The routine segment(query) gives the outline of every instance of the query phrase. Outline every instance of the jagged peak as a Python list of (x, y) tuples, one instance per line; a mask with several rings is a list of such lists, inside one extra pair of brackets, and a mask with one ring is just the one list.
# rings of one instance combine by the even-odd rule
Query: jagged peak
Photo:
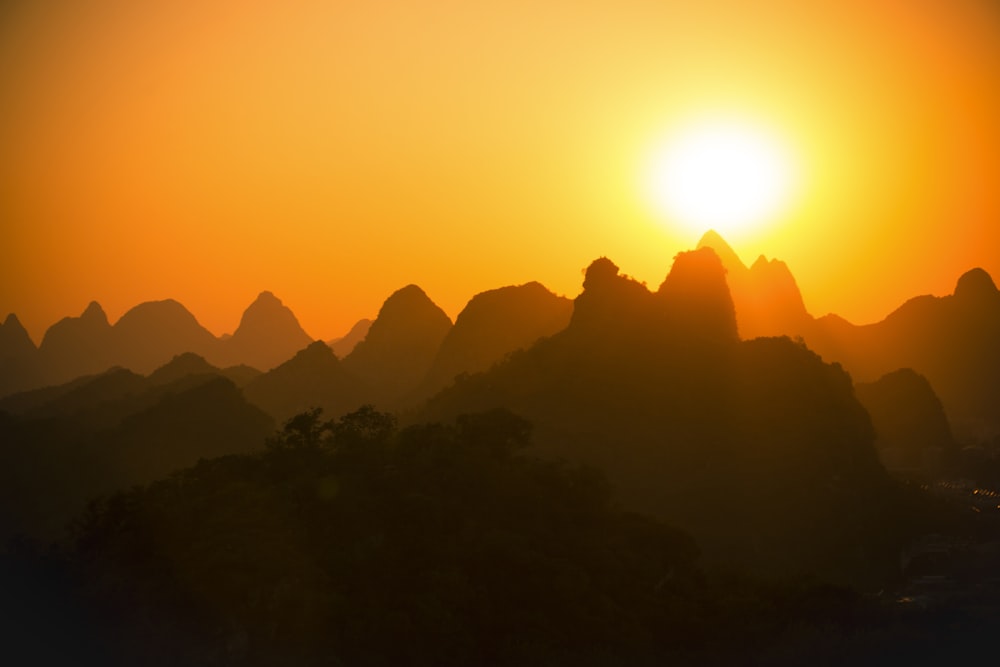
[(23, 325), (18, 318), (15, 313), (9, 313), (1, 326), (5, 327), (9, 327), (13, 329), (24, 329)]
[(391, 302), (397, 303), (400, 302), (411, 302), (422, 301), (431, 302), (431, 300), (424, 290), (415, 284), (408, 284), (392, 293), (383, 304), (383, 308)]
[(216, 367), (210, 364), (201, 356), (192, 352), (186, 352), (174, 356), (170, 361), (154, 370), (148, 377), (156, 383), (165, 383), (189, 375), (212, 373), (219, 371)]
[(983, 269), (978, 267), (970, 270), (963, 274), (957, 282), (954, 292), (955, 296), (962, 299), (968, 298), (991, 297), (999, 291), (990, 274)]
[(0, 325), (0, 338), (5, 346), (15, 345), (24, 349), (28, 346), (34, 348), (35, 344), (24, 327), (15, 314), (10, 313)]
[(269, 302), (274, 303), (277, 305), (283, 305), (281, 300), (277, 297), (271, 291), (267, 290), (263, 290), (257, 296), (254, 303), (258, 303), (262, 302), (265, 303)]
[(705, 246), (695, 250), (678, 253), (675, 257), (670, 271), (658, 291), (668, 290), (677, 285), (687, 286), (693, 282), (708, 279), (722, 279), (717, 287), (725, 287), (728, 292), (725, 281), (726, 268), (715, 249), (709, 246)]
[(415, 312), (419, 312), (429, 315), (433, 314), (434, 319), (447, 320), (450, 325), (452, 320), (420, 287), (414, 284), (410, 284), (393, 292), (384, 302), (372, 327), (377, 329), (382, 327), (386, 321), (391, 321), (399, 317), (406, 317)]
[(96, 301), (91, 301), (81, 315), (79, 319), (94, 320), (99, 320), (107, 323), (107, 317), (105, 312), (101, 305)]
[(268, 328), (278, 325), (305, 338), (311, 339), (303, 330), (292, 310), (271, 292), (266, 290), (259, 293), (257, 297), (243, 313), (239, 326), (233, 336), (244, 337), (249, 330), (259, 329), (264, 326)]
[(295, 358), (303, 359), (314, 358), (326, 358), (330, 357), (336, 359), (334, 352), (326, 343), (320, 340), (316, 340), (295, 354)]
[(613, 261), (606, 257), (602, 256), (591, 263), (585, 271), (585, 276), (583, 286), (584, 291), (590, 290), (613, 281), (619, 276), (619, 268)]
[(746, 271), (747, 267), (728, 243), (714, 230), (708, 230), (701, 238), (696, 247), (697, 250), (708, 248), (712, 249), (719, 258), (726, 269), (730, 272)]
[(673, 314), (678, 315), (691, 333), (701, 337), (734, 340), (738, 339), (734, 305), (726, 278), (727, 271), (714, 248), (707, 246), (695, 250), (678, 253), (669, 273), (658, 289), (657, 298), (668, 304)]

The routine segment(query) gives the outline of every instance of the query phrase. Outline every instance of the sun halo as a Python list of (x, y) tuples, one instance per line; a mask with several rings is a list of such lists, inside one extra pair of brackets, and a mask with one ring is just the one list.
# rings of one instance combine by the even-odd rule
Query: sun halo
[(791, 202), (797, 176), (790, 153), (777, 136), (760, 126), (746, 122), (708, 120), (682, 127), (666, 139), (655, 152), (646, 173), (647, 195), (657, 212), (666, 217), (666, 224), (678, 224), (698, 234), (712, 228), (725, 235), (740, 236), (770, 224)]

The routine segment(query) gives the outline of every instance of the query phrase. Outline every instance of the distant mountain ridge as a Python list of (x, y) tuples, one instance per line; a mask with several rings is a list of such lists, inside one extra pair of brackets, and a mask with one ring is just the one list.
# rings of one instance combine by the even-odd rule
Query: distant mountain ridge
[(807, 312), (795, 280), (785, 263), (760, 257), (749, 270), (720, 236), (711, 231), (702, 238), (698, 246), (713, 248), (724, 262), (737, 313), (741, 338), (782, 335), (801, 339), (827, 361), (841, 363), (856, 381), (870, 383), (898, 369), (908, 368), (925, 377), (944, 405), (957, 437), (970, 441), (985, 441), (1000, 436), (1000, 329), (1000, 292), (987, 272), (975, 267), (958, 278), (953, 294), (940, 297), (927, 295), (911, 298), (879, 322), (857, 326), (832, 313), (816, 319)]
[(429, 397), (449, 384), (458, 374), (483, 371), (510, 353), (529, 347), (538, 340), (563, 330), (569, 323), (573, 310), (572, 300), (555, 295), (537, 281), (522, 285), (504, 287), (475, 295), (461, 312), (441, 343), (421, 389), (422, 396)]
[(376, 390), (378, 400), (383, 403), (399, 400), (416, 389), (427, 373), (445, 337), (452, 328), (451, 318), (417, 286), (412, 284), (395, 291), (384, 303), (366, 335), (343, 360), (345, 368)]
[(219, 341), (216, 353), (208, 356), (222, 365), (245, 364), (261, 370), (268, 370), (287, 360), (314, 340), (301, 327), (293, 312), (268, 290), (260, 293), (256, 299), (245, 311), (238, 327), (231, 337)]
[(217, 337), (200, 325), (195, 317), (180, 303), (171, 299), (141, 303), (128, 311), (112, 326), (100, 304), (92, 301), (80, 316), (63, 318), (47, 330), (37, 349), (15, 315), (10, 315), (0, 326), (0, 396), (38, 387), (62, 384), (78, 377), (101, 373), (117, 365), (145, 375), (183, 353), (195, 354), (218, 366), (245, 366), (266, 370), (275, 367), (312, 342), (312, 338), (302, 329), (292, 311), (270, 292), (262, 292), (244, 313), (238, 328), (232, 336)]
[[(715, 251), (701, 262), (721, 262), (725, 279), (706, 293), (684, 294), (669, 287), (669, 277), (654, 295), (637, 283), (615, 281), (617, 267), (609, 260), (598, 260), (589, 269), (583, 292), (573, 303), (535, 283), (499, 288), (475, 296), (453, 322), (417, 285), (405, 286), (386, 299), (376, 321), (362, 320), (343, 338), (329, 343), (346, 372), (368, 388), (368, 398), (385, 407), (415, 406), (463, 374), (482, 371), (508, 355), (577, 323), (603, 329), (609, 344), (637, 330), (631, 324), (649, 301), (675, 302), (668, 310), (676, 314), (686, 309), (685, 321), (720, 315), (713, 303), (730, 299), (735, 311), (736, 335), (745, 340), (768, 335), (800, 339), (829, 362), (839, 362), (858, 382), (871, 382), (903, 367), (924, 376), (942, 401), (957, 438), (963, 441), (982, 441), (1000, 436), (1000, 319), (1000, 293), (989, 274), (974, 268), (959, 278), (952, 296), (922, 296), (909, 300), (879, 323), (857, 326), (833, 314), (818, 318), (809, 314), (792, 272), (784, 262), (762, 256), (748, 267), (718, 233), (707, 232), (697, 246)], [(57, 385), (118, 366), (143, 374), (166, 363), (176, 355), (191, 352), (220, 367), (248, 366), (264, 372), (276, 368), (312, 343), (290, 309), (270, 292), (262, 292), (245, 312), (234, 335), (215, 338), (179, 302), (168, 300), (139, 304), (112, 326), (100, 305), (93, 301), (79, 317), (67, 317), (51, 326), (37, 349), (14, 314), (0, 323), (0, 396), (31, 388)], [(598, 316), (589, 306), (595, 298), (604, 304)], [(242, 377), (248, 383), (254, 375), (251, 370)], [(723, 331), (706, 321), (707, 330)]]
[(709, 231), (702, 237), (697, 246), (712, 248), (719, 257), (727, 273), (727, 280), (736, 308), (740, 336), (745, 339), (767, 336), (786, 335), (794, 337), (804, 335), (811, 325), (813, 319), (806, 310), (801, 293), (791, 272), (785, 263), (774, 259), (768, 260), (763, 254), (748, 268), (723, 238), (714, 231)]

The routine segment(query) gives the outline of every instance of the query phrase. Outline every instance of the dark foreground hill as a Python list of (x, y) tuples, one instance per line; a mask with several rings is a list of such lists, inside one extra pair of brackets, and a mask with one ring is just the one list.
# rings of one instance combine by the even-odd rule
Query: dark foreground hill
[[(173, 372), (169, 366), (147, 378), (122, 369), (80, 379), (68, 385), (8, 397), (0, 407), (0, 542), (18, 534), (48, 538), (58, 537), (69, 522), (94, 497), (160, 478), (199, 459), (258, 449), (274, 426), (274, 420), (248, 403), (223, 370), (183, 375), (167, 381)], [(181, 358), (173, 363), (185, 367), (189, 362)]]
[(926, 478), (940, 475), (955, 458), (957, 450), (948, 420), (941, 403), (927, 379), (910, 369), (900, 369), (884, 376), (875, 382), (855, 384), (858, 398), (870, 414), (876, 431), (876, 447), (885, 466), (894, 472)]
[(761, 581), (743, 576), (704, 572), (692, 537), (659, 521), (620, 510), (599, 472), (530, 457), (528, 423), (504, 410), (461, 416), (453, 426), (417, 425), (398, 431), (391, 416), (367, 408), (326, 423), (317, 410), (297, 416), (261, 452), (204, 460), (172, 477), (93, 503), (61, 550), (44, 553), (22, 544), (0, 554), (1, 611), (6, 612), (4, 656), (19, 664), (195, 666), (208, 665), (399, 665), (511, 667), (515, 665), (830, 665), (937, 664), (941, 657), (967, 662), (990, 649), (998, 618), (983, 607), (908, 608), (841, 587), (802, 580)]
[(739, 341), (734, 310), (721, 263), (710, 249), (679, 254), (669, 275), (656, 293), (621, 275), (613, 263), (603, 258), (590, 266), (569, 327), (489, 371), (465, 379), (430, 401), (422, 419), (447, 419), (462, 413), (504, 407), (535, 423), (539, 450), (547, 455), (585, 462), (607, 472), (624, 502), (692, 532), (713, 560), (738, 562), (766, 573), (812, 572), (843, 581), (871, 576), (878, 569), (884, 577), (898, 569), (898, 549), (908, 530), (901, 497), (877, 460), (870, 417), (855, 398), (849, 375), (786, 337)]

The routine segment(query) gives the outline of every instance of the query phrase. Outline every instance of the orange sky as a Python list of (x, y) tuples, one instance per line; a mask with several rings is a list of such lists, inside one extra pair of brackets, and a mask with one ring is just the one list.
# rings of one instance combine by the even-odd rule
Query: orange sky
[(878, 319), (911, 295), (949, 293), (961, 272), (978, 265), (1000, 278), (1000, 10), (989, 0), (841, 2), (639, 1), (230, 2), (21, 0), (0, 8), (0, 317), (15, 311), (37, 341), (50, 324), (98, 299), (113, 321), (137, 302), (174, 297), (215, 333), (231, 332), (256, 293), (269, 288), (294, 310), (310, 335), (326, 338), (343, 334), (358, 317), (373, 316), (386, 296), (406, 283), (417, 283), (454, 318), (473, 293), (537, 279), (560, 294), (577, 295), (585, 265), (602, 254), (655, 288), (677, 251), (694, 246), (699, 235), (654, 211), (644, 196), (642, 168), (654, 146), (680, 122), (719, 112), (757, 119), (780, 132), (800, 158), (803, 187), (797, 203), (767, 227), (729, 241), (748, 263), (761, 253), (787, 261), (814, 315), (835, 311), (858, 323)]

